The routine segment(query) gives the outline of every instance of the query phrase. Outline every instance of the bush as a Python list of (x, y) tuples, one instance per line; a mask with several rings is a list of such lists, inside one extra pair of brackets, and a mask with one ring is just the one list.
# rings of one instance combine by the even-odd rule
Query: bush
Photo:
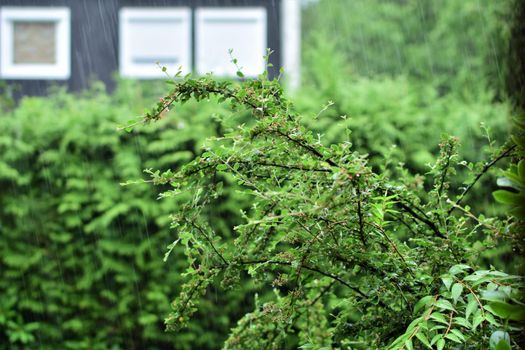
[[(202, 101), (214, 96), (238, 109), (251, 111), (252, 121), (241, 125), (208, 144), (204, 153), (174, 171), (156, 172), (150, 177), (153, 184), (169, 184), (173, 187), (162, 195), (171, 199), (193, 192), (193, 199), (180, 207), (173, 221), (188, 260), (187, 279), (167, 321), (168, 329), (181, 330), (199, 308), (200, 297), (220, 281), (223, 287), (239, 287), (247, 275), (264, 289), (273, 287), (275, 296), (257, 300), (255, 309), (240, 320), (224, 345), (224, 349), (340, 348), (409, 349), (435, 346), (440, 349), (462, 346), (473, 350), (486, 345), (493, 349), (518, 348), (525, 312), (522, 301), (523, 279), (492, 269), (479, 270), (480, 253), (501, 237), (506, 237), (514, 221), (473, 214), (463, 203), (464, 195), (455, 196), (450, 182), (462, 160), (457, 154), (458, 138), (442, 139), (439, 156), (421, 186), (408, 186), (405, 177), (378, 173), (368, 166), (366, 157), (352, 149), (351, 143), (345, 141), (328, 145), (304, 125), (276, 81), (269, 81), (264, 73), (259, 80), (245, 81), (238, 85), (206, 78), (187, 78), (177, 83), (161, 102), (144, 116), (143, 123), (160, 120), (165, 109), (193, 100)], [(235, 179), (252, 208), (242, 213), (243, 223), (235, 227), (235, 239), (223, 241), (215, 222), (206, 214), (223, 194), (225, 179)], [(477, 173), (473, 169), (469, 191), (497, 160), (511, 155), (515, 147), (504, 149)], [(482, 238), (476, 247), (474, 240)]]
[[(192, 323), (188, 332), (176, 335), (164, 332), (163, 317), (168, 313), (171, 296), (179, 290), (184, 263), (179, 248), (175, 250), (168, 263), (162, 262), (165, 247), (173, 241), (168, 225), (169, 215), (186, 199), (156, 202), (157, 193), (146, 185), (121, 188), (118, 183), (141, 178), (143, 168), (168, 169), (188, 161), (201, 152), (200, 147), (206, 138), (220, 131), (218, 120), (222, 112), (214, 103), (210, 106), (191, 104), (175, 110), (175, 117), (132, 133), (116, 132), (116, 126), (141, 113), (141, 105), (156, 95), (151, 86), (140, 87), (123, 81), (114, 96), (108, 96), (99, 85), (79, 96), (58, 91), (47, 97), (24, 98), (16, 109), (0, 116), (0, 270), (0, 348), (85, 349), (173, 349), (218, 348), (229, 330), (229, 313), (234, 320), (243, 310), (242, 293), (212, 294), (206, 304), (222, 303), (224, 313), (210, 318), (210, 309), (205, 306), (200, 319)], [(225, 237), (236, 222), (232, 221), (242, 204), (233, 192), (208, 213)]]

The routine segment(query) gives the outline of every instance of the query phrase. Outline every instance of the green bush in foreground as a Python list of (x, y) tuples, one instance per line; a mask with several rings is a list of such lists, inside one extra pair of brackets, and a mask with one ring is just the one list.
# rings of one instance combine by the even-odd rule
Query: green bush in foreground
[[(203, 153), (176, 170), (152, 173), (151, 183), (172, 186), (161, 196), (173, 200), (190, 193), (193, 198), (180, 207), (172, 222), (178, 236), (174, 244), (183, 245), (187, 259), (186, 280), (166, 322), (169, 329), (179, 330), (187, 325), (193, 314), (199, 310), (199, 303), (219, 281), (223, 288), (240, 288), (247, 277), (263, 288), (273, 288), (274, 295), (256, 299), (256, 309), (241, 318), (224, 345), (224, 349), (279, 349), (298, 345), (303, 349), (423, 349), (481, 348), (504, 349), (518, 348), (525, 312), (522, 300), (523, 278), (491, 269), (478, 269), (481, 249), (493, 245), (498, 236), (509, 239), (507, 228), (514, 221), (474, 215), (462, 202), (478, 180), (478, 175), (461, 195), (454, 197), (450, 183), (461, 160), (457, 153), (457, 138), (444, 138), (440, 145), (440, 154), (425, 180), (427, 187), (410, 187), (403, 178), (375, 172), (368, 166), (366, 157), (354, 151), (348, 141), (323, 145), (323, 139), (303, 126), (291, 103), (285, 99), (278, 81), (269, 81), (264, 73), (259, 79), (236, 85), (207, 78), (195, 79), (188, 77), (175, 84), (173, 89), (140, 123), (160, 120), (166, 109), (194, 100), (204, 101), (213, 96), (230, 104), (234, 109), (251, 111), (252, 120), (208, 143)], [(224, 240), (216, 223), (207, 214), (222, 199), (225, 181), (234, 180), (252, 206), (242, 213), (243, 222), (235, 227), (235, 240)], [(482, 175), (500, 159), (511, 155), (515, 146), (500, 150), (481, 170)], [(474, 239), (482, 239), (479, 247), (472, 246)]]
[[(219, 125), (212, 113), (220, 117), (221, 111), (214, 103), (209, 106), (191, 104), (176, 110), (177, 120), (170, 119), (133, 133), (118, 133), (115, 127), (140, 112), (141, 101), (151, 101), (137, 86), (123, 82), (112, 97), (97, 87), (79, 96), (58, 92), (46, 97), (24, 98), (13, 112), (3, 112), (0, 119), (0, 349), (173, 349), (218, 348), (230, 326), (229, 312), (235, 320), (242, 311), (242, 294), (210, 294), (204, 305), (222, 304), (224, 313), (210, 318), (210, 309), (204, 306), (202, 318), (191, 324), (187, 333), (175, 335), (164, 332), (163, 316), (168, 312), (171, 296), (179, 291), (184, 264), (178, 249), (166, 264), (162, 260), (165, 247), (172, 241), (168, 226), (170, 213), (178, 207), (179, 201), (156, 202), (157, 193), (147, 186), (137, 186), (124, 190), (118, 184), (132, 178), (141, 178), (143, 168), (167, 169), (192, 159), (200, 152), (200, 147), (207, 137), (215, 134)], [(237, 213), (241, 205), (232, 191), (230, 197), (207, 214), (228, 236), (227, 229), (235, 223), (230, 212)]]

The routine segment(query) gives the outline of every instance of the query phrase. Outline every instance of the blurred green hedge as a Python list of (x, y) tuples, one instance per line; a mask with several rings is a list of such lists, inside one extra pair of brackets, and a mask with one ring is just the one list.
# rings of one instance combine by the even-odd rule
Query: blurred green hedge
[[(167, 169), (193, 157), (207, 137), (218, 131), (221, 111), (213, 102), (209, 108), (189, 104), (171, 113), (163, 122), (140, 128), (131, 133), (117, 132), (116, 126), (141, 113), (140, 108), (154, 104), (152, 85), (142, 90), (138, 85), (122, 82), (117, 92), (109, 97), (99, 85), (79, 96), (58, 91), (47, 97), (24, 98), (15, 110), (0, 115), (0, 349), (40, 348), (45, 349), (148, 349), (171, 348), (180, 349), (219, 348), (233, 321), (251, 307), (251, 297), (242, 307), (243, 295), (212, 291), (199, 319), (185, 332), (178, 334), (164, 332), (163, 318), (168, 314), (171, 299), (175, 296), (182, 281), (183, 256), (176, 250), (164, 264), (163, 258), (167, 245), (175, 240), (176, 234), (170, 230), (170, 213), (179, 203), (172, 199), (156, 201), (157, 194), (147, 184), (122, 187), (118, 183), (147, 177), (141, 171), (146, 168)], [(226, 198), (210, 215), (224, 235), (229, 235), (228, 228), (233, 226), (240, 207), (238, 200)], [(218, 304), (221, 308), (220, 315), (231, 315), (214, 317), (213, 310)], [(165, 88), (164, 83), (156, 83), (157, 90)]]
[(365, 77), (387, 76), (391, 77), (401, 75), (433, 85), (440, 94), (452, 92), (465, 96), (473, 96), (489, 88), (499, 96), (503, 95), (505, 73), (513, 71), (513, 67), (507, 66), (508, 44), (512, 14), (516, 9), (517, 0), (481, 0), (469, 1), (447, 0), (319, 0), (306, 7), (303, 16), (303, 44), (305, 48), (316, 47), (318, 40), (333, 43), (345, 59), (353, 74)]
[[(504, 71), (509, 69), (504, 63), (508, 42), (509, 19), (513, 1), (492, 2), (483, 0), (478, 3), (445, 0), (439, 1), (322, 0), (306, 7), (304, 12), (302, 69), (303, 87), (294, 98), (299, 110), (310, 117), (305, 122), (327, 140), (349, 139), (358, 150), (369, 155), (374, 166), (402, 162), (412, 175), (424, 175), (437, 157), (441, 133), (457, 136), (460, 140), (460, 154), (468, 162), (479, 162), (507, 140), (512, 109), (502, 92)], [(469, 196), (475, 208), (493, 214), (491, 192), (496, 189), (495, 176), (486, 176), (478, 186), (479, 190)], [(458, 187), (464, 181), (470, 181), (460, 170)], [(346, 135), (345, 127), (351, 128), (352, 135)]]

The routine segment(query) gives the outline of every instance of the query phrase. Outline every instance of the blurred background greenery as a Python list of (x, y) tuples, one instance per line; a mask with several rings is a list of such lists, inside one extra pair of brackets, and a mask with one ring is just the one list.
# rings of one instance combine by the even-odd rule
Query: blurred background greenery
[[(205, 138), (222, 133), (220, 117), (230, 113), (227, 107), (217, 106), (213, 101), (176, 107), (163, 122), (137, 129), (132, 133), (117, 132), (115, 127), (138, 115), (166, 91), (165, 83), (120, 81), (116, 92), (109, 94), (96, 82), (90, 90), (76, 96), (59, 89), (44, 97), (26, 97), (15, 107), (6, 88), (0, 102), (0, 349), (40, 348), (45, 349), (219, 349), (229, 330), (243, 314), (253, 309), (254, 288), (250, 285), (238, 292), (212, 291), (189, 329), (179, 334), (164, 333), (163, 320), (183, 278), (180, 251), (164, 263), (165, 247), (175, 239), (169, 228), (169, 215), (180, 203), (157, 199), (157, 190), (145, 185), (121, 187), (119, 183), (144, 177), (143, 168), (170, 169), (197, 155)], [(507, 83), (513, 74), (507, 59), (513, 15), (517, 0), (451, 0), (319, 0), (304, 5), (302, 17), (302, 87), (292, 95), (297, 108), (304, 114), (304, 122), (319, 132), (327, 144), (346, 137), (344, 124), (352, 128), (351, 140), (357, 149), (370, 155), (371, 163), (379, 168), (385, 161), (405, 163), (416, 184), (436, 156), (442, 131), (460, 137), (464, 157), (469, 161), (479, 161), (489, 151), (506, 141), (512, 108), (507, 97)], [(218, 223), (225, 238), (231, 236), (231, 228), (239, 221), (239, 211), (244, 205), (231, 187), (220, 206), (208, 215)], [(477, 212), (502, 213), (490, 195), (495, 186), (494, 175), (487, 177), (468, 200)], [(510, 253), (502, 245), (489, 262), (500, 260)], [(332, 100), (333, 105), (317, 115)]]

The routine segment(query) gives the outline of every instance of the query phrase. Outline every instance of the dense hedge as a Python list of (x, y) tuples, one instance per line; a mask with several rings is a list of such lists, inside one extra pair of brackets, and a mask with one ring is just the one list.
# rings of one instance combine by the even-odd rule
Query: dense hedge
[(507, 43), (509, 36), (512, 14), (519, 1), (511, 0), (494, 1), (490, 0), (468, 1), (444, 0), (439, 1), (425, 0), (417, 1), (387, 0), (320, 0), (307, 7), (303, 18), (304, 46), (310, 48), (327, 41), (335, 44), (338, 51), (342, 53), (354, 73), (366, 77), (406, 75), (437, 87), (440, 93), (453, 91), (467, 96), (478, 91), (484, 91), (487, 87), (501, 95), (504, 85), (503, 78), (506, 71), (512, 72), (514, 67), (506, 65)]
[[(147, 185), (121, 187), (118, 183), (145, 177), (141, 169), (150, 168), (168, 169), (195, 156), (205, 138), (215, 133), (220, 108), (189, 105), (179, 109), (165, 122), (130, 133), (116, 131), (116, 126), (139, 114), (144, 101), (149, 106), (153, 92), (143, 101), (144, 92), (136, 86), (123, 83), (114, 96), (110, 97), (98, 86), (80, 97), (59, 91), (46, 98), (25, 98), (14, 111), (0, 115), (0, 302), (0, 348), (84, 349), (145, 349), (174, 348), (179, 349), (218, 348), (231, 325), (227, 316), (213, 317), (208, 307), (186, 333), (176, 335), (164, 332), (163, 318), (167, 315), (171, 299), (177, 292), (181, 279), (180, 259), (172, 258), (164, 264), (162, 260), (166, 246), (174, 240), (169, 228), (169, 214), (180, 202), (173, 200), (156, 201), (157, 194)], [(222, 292), (211, 292), (209, 306), (218, 303), (235, 319), (241, 311), (242, 294), (229, 295)], [(223, 228), (233, 226), (229, 212), (238, 212), (241, 203), (226, 199), (209, 214)]]
[[(372, 165), (383, 164), (385, 157), (392, 166), (402, 161), (412, 174), (426, 174), (429, 164), (436, 160), (441, 133), (458, 136), (461, 146), (460, 152), (469, 161), (480, 161), (485, 153), (507, 140), (511, 109), (504, 96), (502, 78), (513, 68), (506, 63), (505, 56), (508, 51), (511, 14), (515, 6), (513, 0), (494, 2), (483, 0), (477, 3), (450, 0), (413, 2), (373, 0), (369, 1), (321, 0), (307, 6), (303, 14), (303, 87), (296, 99), (299, 111), (310, 116), (332, 102), (331, 106), (310, 121), (308, 125), (329, 140), (338, 141), (349, 138), (359, 151), (370, 154)], [(495, 189), (495, 177), (487, 177), (472, 198), (477, 210), (490, 210), (490, 192)], [(459, 188), (465, 177), (460, 174), (454, 183)], [(353, 130), (349, 137), (341, 123)]]

